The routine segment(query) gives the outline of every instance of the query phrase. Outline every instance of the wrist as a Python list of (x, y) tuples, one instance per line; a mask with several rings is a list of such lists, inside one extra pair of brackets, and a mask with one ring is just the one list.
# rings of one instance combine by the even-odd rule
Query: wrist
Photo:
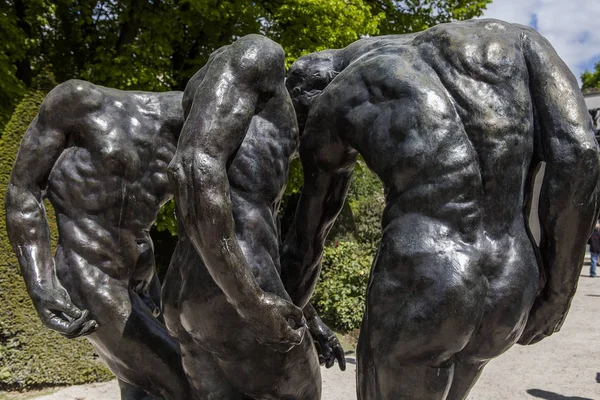
[(234, 302), (234, 306), (237, 310), (240, 315), (245, 319), (250, 319), (256, 316), (260, 316), (262, 308), (264, 301), (264, 292), (260, 288), (257, 292), (250, 294), (246, 296), (240, 301)]

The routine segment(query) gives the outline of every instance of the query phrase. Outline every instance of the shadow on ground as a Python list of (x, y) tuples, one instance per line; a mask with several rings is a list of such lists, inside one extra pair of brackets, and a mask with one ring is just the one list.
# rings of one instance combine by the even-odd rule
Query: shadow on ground
[(527, 393), (535, 397), (548, 400), (594, 400), (586, 397), (582, 397), (574, 396), (573, 397), (565, 396), (552, 392), (538, 389), (528, 389)]
[(347, 363), (351, 364), (356, 365), (356, 359), (354, 358), (346, 357), (346, 363)]

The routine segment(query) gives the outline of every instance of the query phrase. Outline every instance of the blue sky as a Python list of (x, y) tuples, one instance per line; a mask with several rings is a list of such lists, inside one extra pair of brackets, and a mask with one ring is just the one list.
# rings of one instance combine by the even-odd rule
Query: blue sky
[(530, 26), (536, 29), (550, 41), (560, 56), (578, 79), (585, 69), (593, 70), (594, 64), (600, 60), (600, 0), (493, 0), (484, 13), (483, 18), (494, 18)]

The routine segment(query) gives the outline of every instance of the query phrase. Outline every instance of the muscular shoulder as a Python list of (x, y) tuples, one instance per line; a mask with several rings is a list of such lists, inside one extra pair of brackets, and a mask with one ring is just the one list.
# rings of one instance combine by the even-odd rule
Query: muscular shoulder
[(49, 93), (44, 101), (44, 105), (51, 108), (58, 107), (74, 107), (78, 109), (82, 107), (98, 107), (102, 102), (104, 95), (101, 88), (89, 82), (80, 80), (69, 80), (58, 85)]
[(100, 88), (95, 85), (85, 81), (79, 80), (70, 80), (56, 86), (45, 98), (40, 107), (39, 116), (39, 120), (44, 123), (57, 123), (74, 118), (82, 118), (89, 113), (100, 108), (102, 105), (104, 94)]
[(457, 22), (440, 24), (421, 32), (414, 36), (414, 43), (417, 44), (428, 42), (435, 44), (448, 44), (462, 42), (469, 42), (475, 46), (490, 40), (507, 41), (514, 41), (521, 32), (522, 26), (494, 19), (480, 19)]
[(230, 58), (229, 62), (237, 76), (239, 80), (249, 84), (258, 84), (266, 88), (283, 83), (285, 71), (285, 62), (284, 52), (280, 45), (269, 39), (260, 35), (252, 34), (243, 37), (232, 44), (229, 50)]
[(414, 47), (418, 48), (423, 59), (435, 69), (440, 70), (454, 69), (458, 74), (469, 76), (491, 83), (511, 81), (515, 76), (519, 76), (525, 65), (523, 56), (522, 35), (522, 26), (491, 19), (483, 19), (444, 24), (433, 27), (417, 35), (412, 43)]

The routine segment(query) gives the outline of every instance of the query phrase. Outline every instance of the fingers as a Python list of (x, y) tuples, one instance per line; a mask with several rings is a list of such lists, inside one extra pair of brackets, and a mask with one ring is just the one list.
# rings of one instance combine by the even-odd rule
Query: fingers
[(45, 322), (48, 327), (56, 331), (67, 338), (72, 338), (86, 335), (94, 331), (98, 328), (97, 321), (89, 319), (89, 312), (86, 310), (81, 311), (79, 318), (73, 319), (65, 313), (55, 314), (52, 310), (45, 310)]
[(79, 330), (75, 330), (73, 333), (69, 334), (62, 334), (67, 338), (71, 339), (73, 338), (85, 336), (92, 333), (98, 329), (98, 325), (96, 321), (94, 320), (90, 320), (86, 322), (82, 326)]
[(82, 311), (77, 307), (71, 303), (67, 301), (60, 299), (55, 299), (54, 306), (56, 310), (61, 312), (74, 319), (79, 319), (82, 315)]
[(518, 342), (521, 345), (531, 345), (539, 342), (550, 335), (547, 334), (547, 332), (541, 332), (531, 331), (529, 332), (524, 332), (521, 336)]
[(340, 344), (336, 345), (333, 350), (334, 356), (334, 358), (337, 359), (339, 367), (341, 371), (345, 371), (346, 369), (346, 363), (344, 351)]
[(268, 343), (266, 345), (275, 351), (281, 353), (285, 353), (289, 352), (292, 348), (296, 347), (295, 345), (279, 343)]
[(326, 340), (325, 342), (320, 344), (320, 352), (325, 359), (329, 359), (331, 356), (331, 349), (330, 345)]
[(288, 326), (286, 330), (286, 335), (287, 343), (292, 344), (295, 346), (301, 344), (304, 338), (304, 336), (306, 332), (306, 326), (302, 326), (298, 328), (294, 329)]
[(285, 337), (277, 342), (265, 342), (266, 345), (281, 353), (287, 353), (293, 348), (301, 344), (303, 340), (306, 328), (302, 327), (298, 329), (293, 329), (288, 326), (285, 331)]
[(330, 368), (334, 365), (335, 361), (335, 358), (333, 357), (329, 357), (331, 358), (328, 358), (325, 366), (327, 367), (325, 368)]

